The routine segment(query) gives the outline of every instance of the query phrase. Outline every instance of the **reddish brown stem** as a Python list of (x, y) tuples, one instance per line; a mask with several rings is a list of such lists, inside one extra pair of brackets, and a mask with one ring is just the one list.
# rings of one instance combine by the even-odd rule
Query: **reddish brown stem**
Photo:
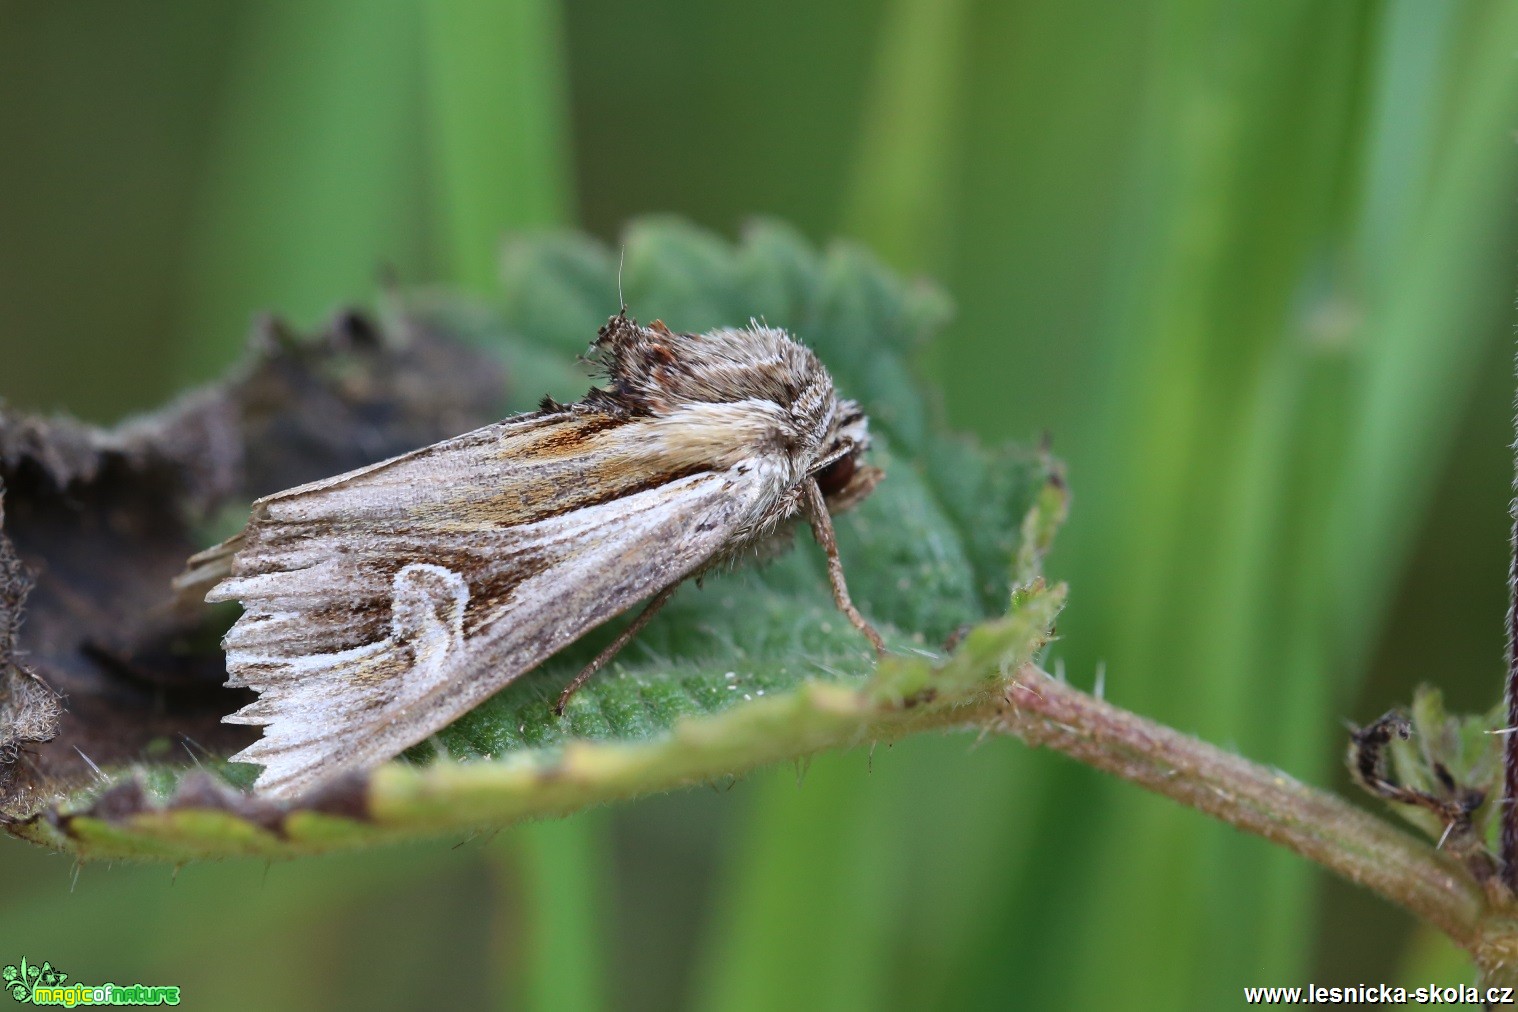
[(1007, 694), (999, 725), (1032, 745), (1049, 747), (1287, 848), (1403, 906), (1447, 933), (1458, 944), (1474, 952), (1482, 943), (1479, 924), (1486, 905), (1483, 892), (1464, 867), (1445, 853), (1332, 794), (1307, 786), (1282, 773), (1102, 701), (1028, 666), (1022, 669)]
[[(1500, 875), (1510, 891), (1518, 893), (1518, 733), (1508, 733), (1504, 738), (1504, 783), (1499, 850)], [(1505, 692), (1508, 728), (1518, 727), (1518, 506), (1509, 503), (1513, 526), (1510, 541), (1509, 598), (1506, 651), (1507, 665)], [(1515, 488), (1518, 488), (1518, 460), (1515, 460)], [(1518, 429), (1518, 417), (1514, 426)]]

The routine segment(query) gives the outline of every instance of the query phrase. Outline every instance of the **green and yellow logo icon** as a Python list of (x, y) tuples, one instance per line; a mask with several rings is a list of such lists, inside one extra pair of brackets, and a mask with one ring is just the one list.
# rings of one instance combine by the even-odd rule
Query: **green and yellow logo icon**
[(0, 983), (16, 1001), (29, 1004), (67, 1007), (115, 1005), (178, 1005), (180, 1001), (179, 986), (134, 984), (128, 985), (67, 983), (68, 975), (45, 961), (39, 965), (29, 962), (24, 956), (18, 964), (7, 965), (0, 972)]
[(6, 965), (0, 975), (6, 988), (14, 999), (23, 1003), (32, 1001), (32, 988), (39, 986), (51, 987), (63, 985), (67, 978), (67, 974), (53, 968), (48, 961), (39, 966), (30, 963), (23, 957), (18, 965)]

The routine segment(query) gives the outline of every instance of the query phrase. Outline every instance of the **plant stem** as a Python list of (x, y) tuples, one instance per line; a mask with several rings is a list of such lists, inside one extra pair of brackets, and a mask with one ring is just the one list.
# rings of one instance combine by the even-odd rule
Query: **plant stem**
[(1297, 782), (1291, 777), (1097, 699), (1026, 666), (1006, 694), (1006, 705), (998, 720), (999, 728), (1034, 746), (1048, 747), (1285, 847), (1350, 880), (1376, 892), (1434, 924), (1467, 950), (1477, 946), (1478, 922), (1485, 908), (1482, 891), (1462, 866), (1430, 845), (1333, 795)]
[[(1518, 732), (1504, 735), (1504, 789), (1499, 850), (1500, 876), (1510, 892), (1518, 892)], [(1518, 509), (1510, 503), (1513, 524), (1510, 542), (1509, 603), (1507, 618), (1507, 655), (1508, 667), (1505, 689), (1508, 728), (1518, 727)], [(1518, 489), (1518, 459), (1515, 459), (1514, 487)], [(1518, 413), (1515, 413), (1515, 429), (1518, 429)]]
[[(376, 770), (363, 790), (365, 813), (361, 820), (335, 819), (296, 808), (288, 813), (277, 833), (244, 831), (249, 817), (232, 810), (148, 806), (126, 819), (119, 798), (112, 809), (22, 820), (6, 827), (13, 834), (89, 857), (182, 860), (239, 854), (284, 857), (371, 845), (376, 842), (570, 814), (590, 807), (712, 781), (841, 747), (894, 740), (925, 731), (970, 729), (1014, 734), (1033, 746), (1048, 747), (1285, 847), (1393, 901), (1441, 929), (1488, 970), (1518, 965), (1518, 928), (1510, 930), (1465, 866), (1436, 847), (1339, 798), (1073, 688), (1029, 664), (1006, 664), (995, 683), (956, 699), (951, 683), (986, 685), (999, 642), (973, 636), (951, 661), (938, 669), (910, 659), (891, 658), (891, 692), (809, 682), (796, 692), (756, 701), (682, 725), (665, 740), (570, 744), (562, 750), (529, 751), (514, 762), (390, 764)], [(1016, 624), (999, 632), (1013, 642), (1027, 634)]]

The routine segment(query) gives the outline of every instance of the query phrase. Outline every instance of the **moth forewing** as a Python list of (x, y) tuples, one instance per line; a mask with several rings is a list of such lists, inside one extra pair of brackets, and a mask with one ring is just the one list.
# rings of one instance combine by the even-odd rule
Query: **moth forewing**
[[(233, 759), (265, 765), (258, 787), (269, 794), (293, 794), (335, 769), (371, 766), (426, 738), (588, 630), (702, 567), (763, 507), (767, 492), (756, 479), (723, 473), (693, 476), (614, 501), (502, 531), (492, 538), (477, 533), (463, 554), (455, 547), (446, 564), (416, 561), (387, 566), (389, 548), (351, 563), (324, 563), (293, 574), (264, 574), (232, 579), (217, 594), (239, 597), (248, 611), (226, 640), (231, 678), (260, 692), (260, 698), (227, 720), (266, 725), (264, 737)], [(302, 653), (301, 629), (314, 602), (346, 599), (389, 604), (389, 622), (368, 642)]]
[(604, 327), (595, 347), (609, 367), (608, 384), (574, 405), (553, 405), (384, 462), (258, 500), (247, 528), (234, 539), (193, 559), (184, 579), (194, 584), (228, 573), (206, 598), (241, 601), (245, 612), (224, 639), (230, 684), (251, 687), (260, 697), (225, 720), (264, 726), (264, 736), (232, 759), (264, 765), (255, 788), (268, 795), (291, 796), (338, 772), (369, 768), (431, 735), (592, 628), (651, 596), (656, 609), (678, 583), (721, 562), (734, 561), (804, 512), (829, 557), (829, 574), (840, 609), (880, 647), (880, 640), (848, 599), (827, 513), (868, 495), (880, 472), (854, 463), (869, 445), (865, 419), (852, 402), (840, 401), (816, 357), (778, 330), (756, 326), (689, 336), (637, 325), (621, 314)]

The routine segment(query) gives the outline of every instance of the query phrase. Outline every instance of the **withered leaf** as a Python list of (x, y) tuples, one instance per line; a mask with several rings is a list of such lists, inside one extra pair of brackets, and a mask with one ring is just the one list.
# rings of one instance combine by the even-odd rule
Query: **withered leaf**
[(274, 319), (259, 322), (244, 360), (222, 381), (190, 392), (161, 410), (105, 429), (63, 417), (37, 418), (0, 407), (0, 815), (25, 818), (62, 792), (89, 782), (99, 766), (119, 765), (169, 750), (225, 755), (248, 743), (252, 729), (223, 724), (220, 718), (247, 700), (246, 691), (227, 689), (219, 637), (232, 616), (171, 592), (170, 581), (207, 538), (205, 527), (219, 508), (238, 509), (257, 496), (349, 469), (453, 435), (497, 417), (504, 401), (503, 376), (494, 359), (404, 319), (383, 329), (363, 315), (347, 311), (312, 338), (300, 337)]

